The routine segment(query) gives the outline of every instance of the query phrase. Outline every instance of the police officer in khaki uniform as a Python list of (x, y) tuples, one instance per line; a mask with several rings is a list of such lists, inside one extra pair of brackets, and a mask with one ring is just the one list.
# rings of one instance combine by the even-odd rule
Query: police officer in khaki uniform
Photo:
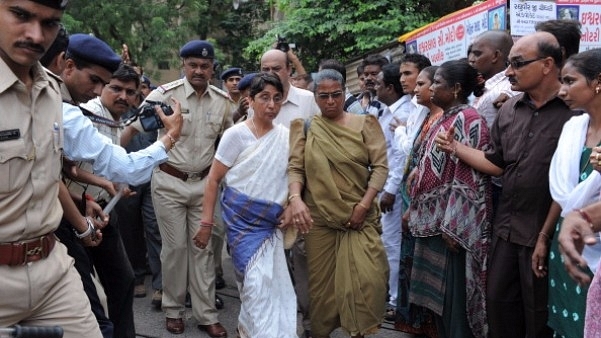
[[(3, 24), (0, 36), (0, 109), (3, 113), (0, 123), (0, 234), (0, 327), (17, 324), (41, 326), (58, 325), (64, 328), (64, 338), (86, 337), (101, 338), (101, 333), (91, 311), (90, 304), (83, 290), (81, 279), (76, 271), (64, 245), (57, 242), (53, 232), (58, 226), (62, 213), (58, 198), (62, 150), (64, 146), (70, 145), (63, 132), (63, 112), (59, 85), (53, 75), (42, 68), (38, 61), (44, 54), (57, 36), (60, 20), (68, 1), (36, 0), (2, 0), (0, 4), (0, 20)], [(147, 151), (136, 162), (147, 159), (143, 164), (144, 168), (166, 160), (167, 144), (172, 144), (167, 136), (151, 151)], [(97, 167), (112, 175), (116, 169), (113, 164), (124, 157), (113, 149), (103, 153), (108, 160)], [(79, 219), (88, 227), (77, 225), (78, 237), (90, 244), (89, 238), (98, 233), (80, 214)], [(177, 105), (171, 120), (163, 123), (175, 128), (171, 137), (177, 140), (181, 126), (181, 115)], [(71, 217), (70, 221), (77, 221), (77, 217)], [(94, 161), (95, 156), (85, 158)], [(140, 174), (139, 170), (128, 173)], [(82, 125), (79, 130), (87, 129)]]
[(52, 43), (58, 32), (60, 19), (68, 1), (0, 1), (0, 21), (3, 25), (0, 35), (0, 108), (3, 113), (0, 122), (0, 283), (0, 327), (17, 324), (42, 326), (61, 325), (65, 332), (64, 337), (102, 337), (79, 278), (65, 247), (57, 242), (53, 232), (57, 228), (63, 212), (57, 198), (61, 165), (61, 132), (62, 114), (60, 90), (55, 78), (37, 62)]
[[(194, 245), (193, 238), (201, 226), (202, 201), (206, 178), (215, 153), (216, 141), (226, 128), (232, 125), (231, 113), (234, 109), (234, 104), (225, 92), (209, 84), (213, 74), (214, 50), (210, 43), (200, 40), (193, 40), (184, 45), (180, 51), (185, 77), (159, 87), (148, 95), (147, 100), (167, 102), (171, 96), (180, 101), (184, 123), (180, 139), (170, 153), (168, 162), (160, 165), (154, 172), (151, 183), (152, 187), (153, 201), (162, 239), (161, 261), (163, 278), (163, 291), (162, 308), (166, 315), (166, 330), (176, 334), (184, 332), (184, 320), (186, 291), (190, 292), (193, 315), (199, 323), (199, 328), (213, 337), (224, 337), (228, 334), (219, 322), (215, 302), (215, 283), (214, 254), (211, 244), (202, 250)], [(121, 144), (126, 144), (134, 133), (142, 130), (141, 124), (137, 121), (124, 131)]]

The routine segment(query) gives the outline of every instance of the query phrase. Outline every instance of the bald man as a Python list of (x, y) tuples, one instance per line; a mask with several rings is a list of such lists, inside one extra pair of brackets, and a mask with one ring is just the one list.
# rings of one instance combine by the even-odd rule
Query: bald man
[[(290, 82), (291, 65), (288, 59), (287, 54), (277, 49), (266, 51), (261, 58), (261, 72), (270, 72), (278, 75), (284, 87), (284, 100), (278, 115), (274, 120), (274, 123), (283, 125), (289, 127), (291, 121), (299, 118), (308, 119), (313, 116), (320, 113), (313, 94), (309, 91), (292, 86)], [(304, 337), (311, 338), (311, 333), (309, 306), (308, 283), (308, 271), (306, 257), (304, 247), (304, 240), (303, 236), (299, 234), (297, 240), (291, 249), (290, 262), (299, 309), (303, 317), (302, 324), (304, 331)]]
[(482, 96), (476, 98), (473, 105), (486, 120), (488, 127), (491, 127), (497, 115), (498, 110), (502, 104), (498, 104), (495, 100), (501, 94), (505, 94), (510, 98), (520, 93), (511, 90), (511, 84), (505, 74), (509, 53), (513, 44), (512, 36), (505, 31), (496, 30), (498, 31), (487, 31), (476, 37), (471, 46), (468, 58), (469, 63), (480, 73), (486, 81), (484, 87), (484, 91)]
[(315, 101), (313, 94), (309, 91), (292, 86), (290, 80), (291, 67), (287, 54), (277, 49), (272, 49), (263, 54), (261, 58), (261, 71), (274, 73), (279, 77), (283, 84), (284, 88), (284, 100), (278, 116), (274, 119), (274, 123), (283, 125), (289, 127), (292, 120), (299, 118), (307, 119), (312, 116), (319, 113), (319, 109)]
[(504, 337), (552, 337), (552, 332), (546, 325), (548, 316), (547, 309), (548, 287), (544, 254), (537, 257), (538, 272), (532, 270), (534, 247), (540, 243), (548, 247), (548, 238), (552, 238), (552, 230), (559, 215), (560, 209), (550, 196), (548, 177), (549, 165), (557, 144), (563, 125), (573, 114), (561, 99), (556, 96), (560, 87), (559, 74), (562, 57), (561, 48), (553, 35), (545, 32), (538, 32), (523, 37), (516, 42), (509, 53), (509, 66), (505, 73), (509, 80), (512, 90), (524, 92), (507, 101), (500, 109), (491, 129), (492, 150), (486, 153), (454, 141), (450, 133), (438, 134), (436, 142), (441, 144), (440, 148), (450, 153), (455, 149), (458, 158), (478, 170), (503, 179), (503, 188), (493, 226), (493, 240), (490, 253), (486, 300), (491, 338)]

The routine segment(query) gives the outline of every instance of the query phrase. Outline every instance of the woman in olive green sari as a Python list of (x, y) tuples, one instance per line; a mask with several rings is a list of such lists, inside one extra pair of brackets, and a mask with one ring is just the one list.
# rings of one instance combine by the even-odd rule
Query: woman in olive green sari
[(314, 338), (328, 337), (334, 329), (341, 327), (353, 337), (359, 337), (376, 332), (384, 316), (388, 268), (386, 256), (380, 237), (381, 227), (379, 222), (380, 212), (374, 198), (384, 185), (387, 175), (386, 149), (384, 135), (376, 118), (370, 115), (355, 115), (343, 111), (345, 86), (342, 76), (334, 70), (323, 70), (317, 74), (315, 81), (315, 97), (322, 114), (306, 122), (302, 120), (293, 121), (290, 132), (289, 189), (289, 208), (293, 223), (304, 232), (309, 274), (312, 333)]

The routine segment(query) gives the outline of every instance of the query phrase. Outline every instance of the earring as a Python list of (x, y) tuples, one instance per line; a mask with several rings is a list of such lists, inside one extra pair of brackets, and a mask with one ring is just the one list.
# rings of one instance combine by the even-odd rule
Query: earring
[(457, 97), (457, 92), (454, 92), (454, 99), (457, 99), (458, 95)]
[(601, 92), (601, 86), (597, 86), (595, 90), (595, 93), (598, 94)]

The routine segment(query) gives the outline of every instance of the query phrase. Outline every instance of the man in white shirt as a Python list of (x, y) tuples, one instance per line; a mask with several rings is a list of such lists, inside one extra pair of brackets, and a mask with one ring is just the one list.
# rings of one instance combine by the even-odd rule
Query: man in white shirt
[[(468, 57), (469, 63), (486, 79), (482, 95), (478, 97), (474, 100), (473, 105), (478, 111), (481, 116), (485, 118), (488, 127), (491, 128), (497, 116), (497, 112), (505, 101), (498, 98), (502, 95), (507, 99), (521, 93), (511, 90), (511, 84), (505, 74), (508, 63), (508, 56), (514, 41), (508, 32), (502, 31), (487, 31), (477, 36), (471, 45)], [(493, 216), (497, 206), (502, 187), (502, 179), (499, 177), (492, 177), (493, 197)]]
[(376, 83), (375, 87), (378, 100), (387, 106), (378, 119), (384, 133), (386, 141), (388, 165), (390, 169), (384, 188), (380, 195), (380, 207), (383, 213), (381, 218), (382, 228), (382, 239), (386, 252), (390, 271), (388, 285), (388, 312), (394, 313), (398, 291), (399, 267), (401, 244), (401, 231), (402, 199), (400, 195), (400, 179), (392, 175), (393, 171), (402, 171), (404, 166), (403, 161), (394, 150), (394, 130), (395, 120), (405, 125), (411, 110), (410, 96), (404, 95), (400, 81), (399, 68), (399, 63), (391, 63), (383, 66), (381, 71), (376, 78)]
[(477, 36), (473, 42), (468, 55), (468, 61), (483, 77), (486, 81), (484, 85), (483, 94), (474, 100), (473, 105), (485, 119), (489, 128), (492, 126), (502, 102), (496, 102), (496, 100), (501, 94), (505, 94), (509, 97), (516, 96), (518, 92), (513, 91), (505, 73), (508, 63), (507, 57), (513, 44), (512, 37), (506, 31), (487, 31)]
[(291, 85), (290, 80), (290, 75), (291, 69), (287, 54), (277, 49), (272, 49), (263, 54), (261, 58), (261, 71), (274, 73), (279, 77), (284, 87), (284, 100), (278, 116), (274, 120), (274, 124), (282, 124), (288, 128), (292, 120), (300, 118), (306, 119), (319, 113), (319, 109), (315, 101), (314, 96), (310, 91), (298, 88)]
[[(289, 79), (291, 69), (287, 54), (277, 49), (266, 51), (261, 58), (261, 71), (275, 73), (280, 79), (284, 88), (284, 99), (279, 114), (274, 120), (274, 124), (281, 124), (289, 128), (290, 122), (295, 119), (302, 118), (306, 120), (315, 115), (320, 114), (320, 110), (315, 101), (314, 95), (309, 91), (292, 86)], [(299, 310), (303, 318), (302, 322), (305, 338), (311, 337), (310, 328), (309, 300), (308, 289), (308, 274), (306, 258), (304, 250), (304, 238), (299, 234), (298, 238), (291, 250), (291, 256), (289, 262), (292, 271)]]

